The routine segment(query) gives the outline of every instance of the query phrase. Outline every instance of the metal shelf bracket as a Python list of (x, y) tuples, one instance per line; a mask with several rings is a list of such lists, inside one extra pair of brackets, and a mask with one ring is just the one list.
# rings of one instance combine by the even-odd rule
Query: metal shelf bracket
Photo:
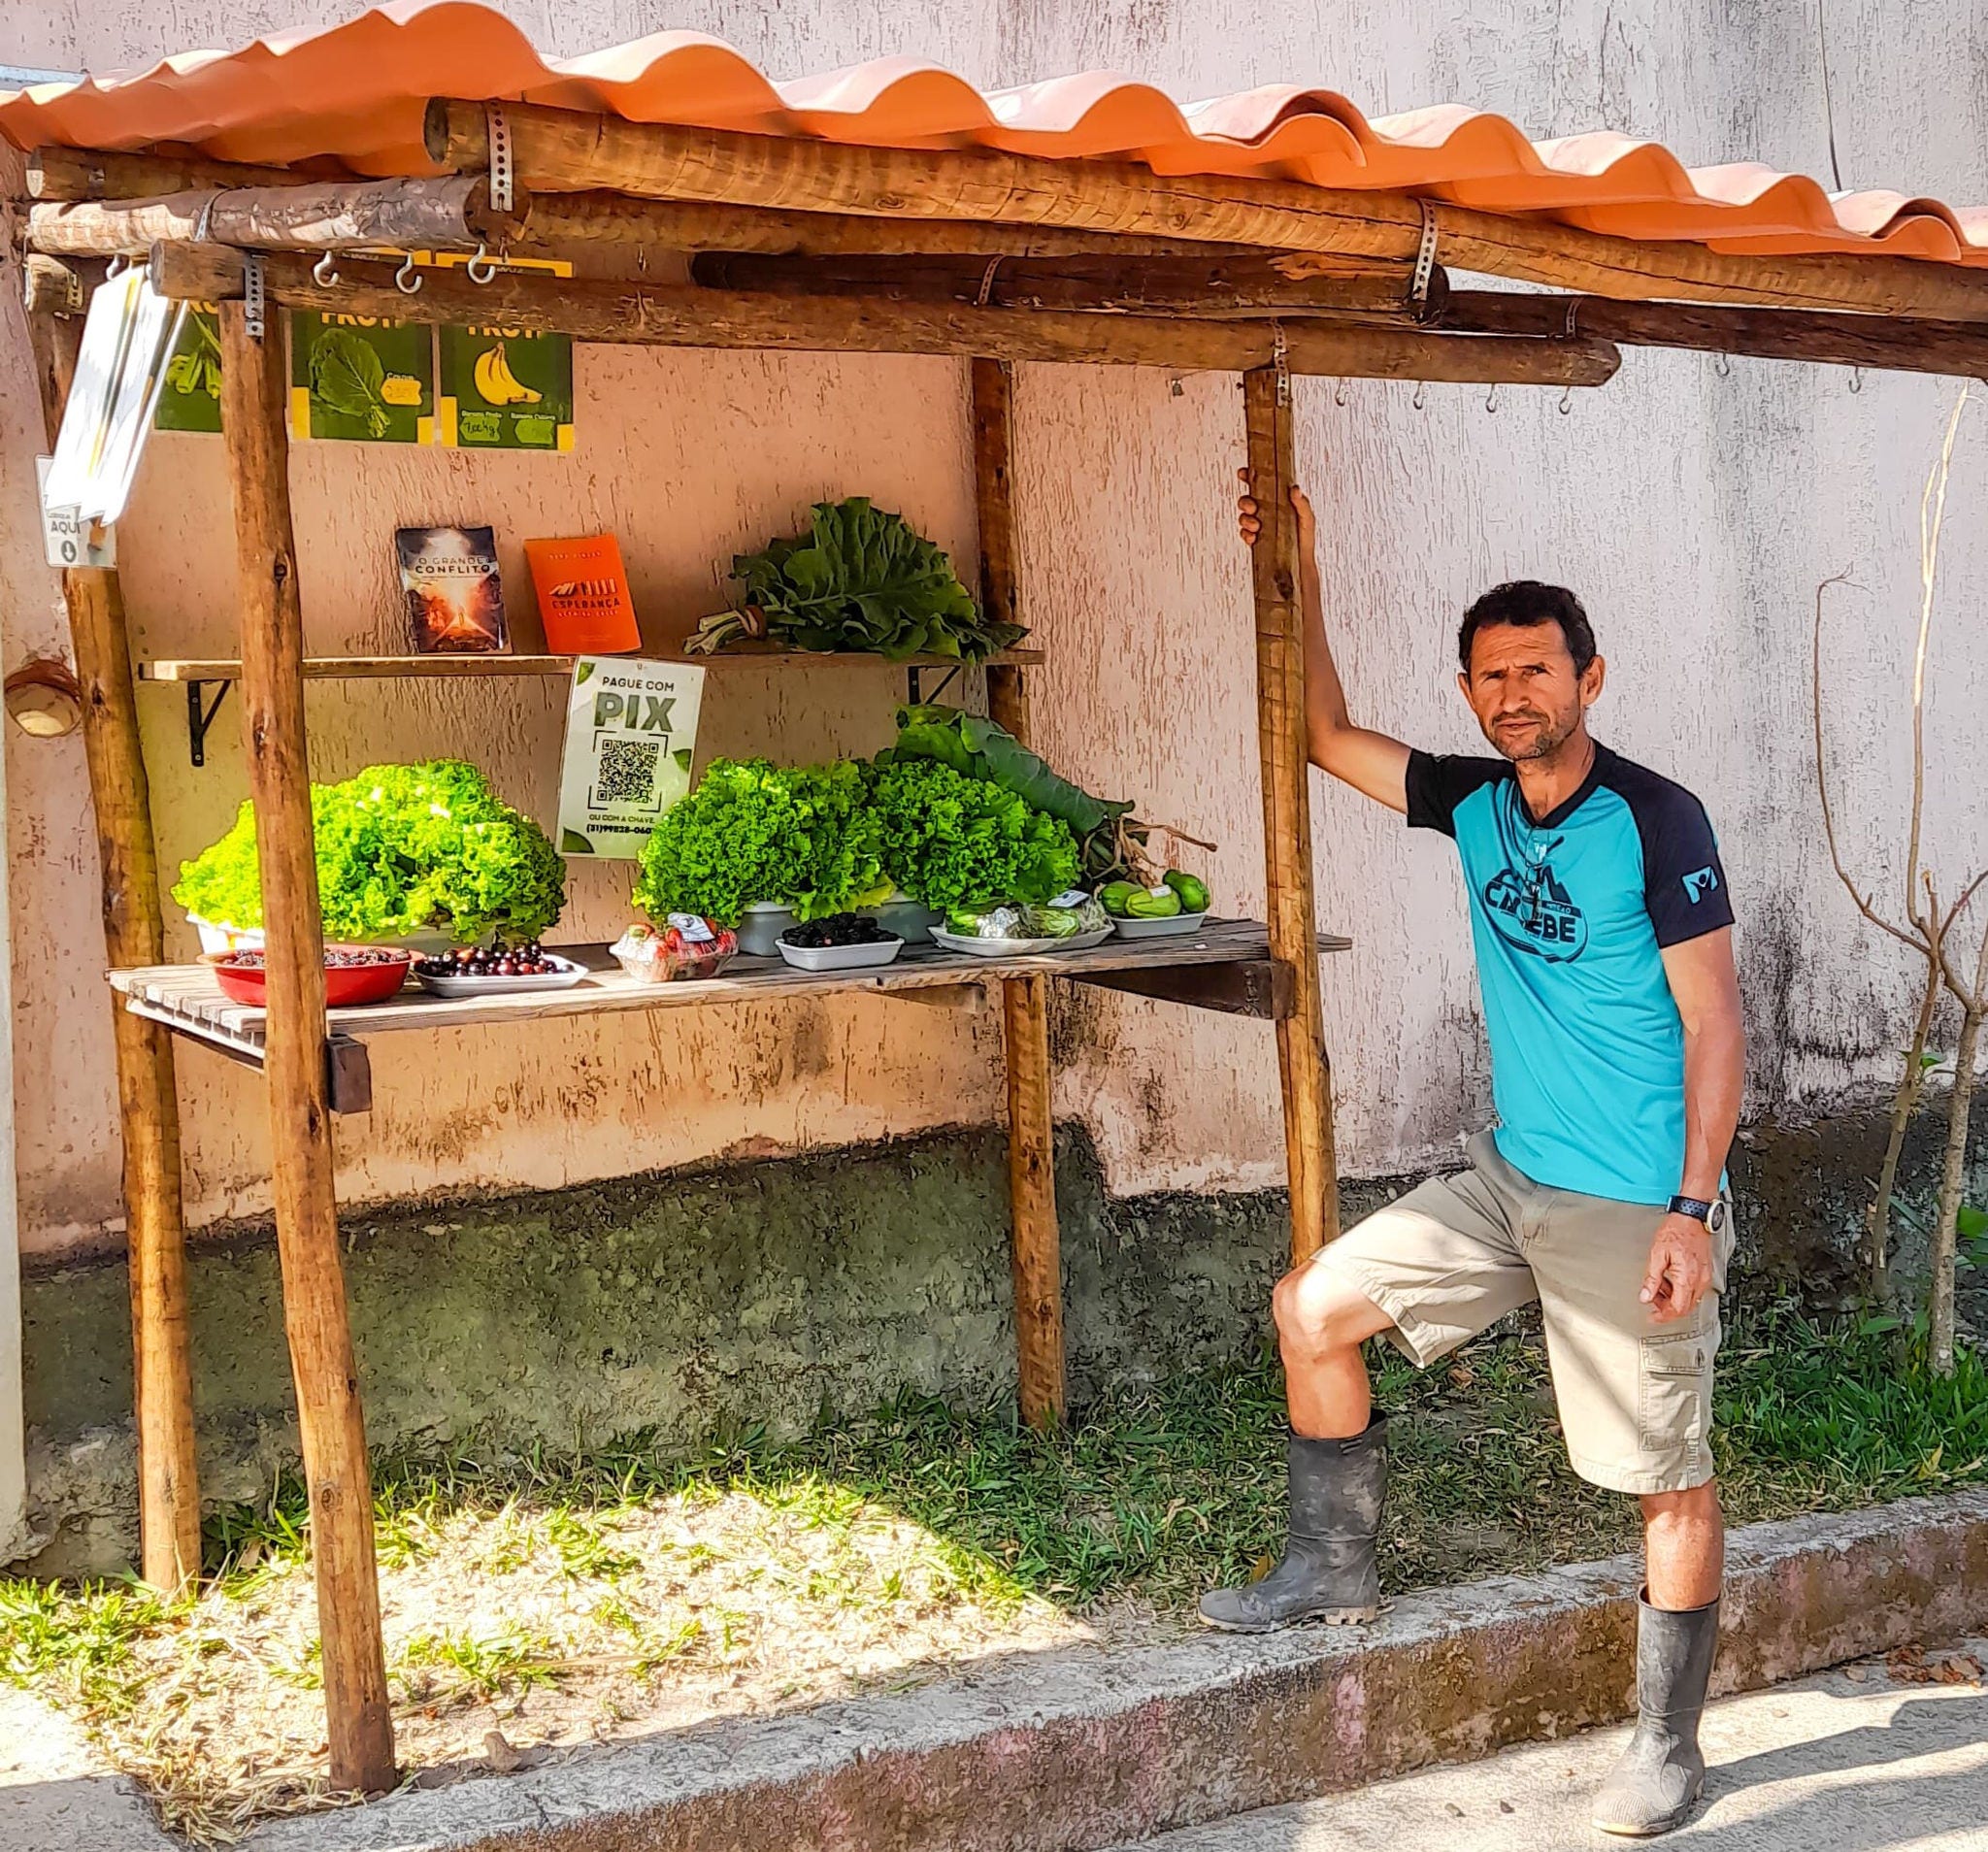
[(210, 684), (198, 679), (186, 682), (188, 745), (191, 766), (204, 767), (206, 742), (233, 682), (224, 679), (215, 683), (217, 690), (211, 705), (204, 701), (204, 690)]

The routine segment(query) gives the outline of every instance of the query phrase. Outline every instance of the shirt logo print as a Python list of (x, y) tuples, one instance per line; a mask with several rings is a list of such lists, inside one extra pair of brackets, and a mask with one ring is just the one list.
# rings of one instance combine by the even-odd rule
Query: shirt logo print
[(1689, 903), (1695, 907), (1707, 894), (1717, 889), (1720, 884), (1715, 867), (1708, 866), (1682, 876), (1681, 881)]
[(1550, 863), (1541, 862), (1526, 869), (1508, 867), (1492, 877), (1483, 890), (1482, 899), (1489, 919), (1500, 935), (1520, 949), (1553, 962), (1570, 962), (1580, 957), (1589, 941), (1586, 917), (1555, 876)]

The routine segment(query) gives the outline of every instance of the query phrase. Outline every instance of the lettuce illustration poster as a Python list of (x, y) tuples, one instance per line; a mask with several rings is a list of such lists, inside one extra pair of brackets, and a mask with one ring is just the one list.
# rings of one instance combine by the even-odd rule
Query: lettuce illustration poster
[(294, 437), (403, 444), (433, 443), (436, 408), (432, 329), (428, 325), (298, 310), (291, 314), (291, 428)]

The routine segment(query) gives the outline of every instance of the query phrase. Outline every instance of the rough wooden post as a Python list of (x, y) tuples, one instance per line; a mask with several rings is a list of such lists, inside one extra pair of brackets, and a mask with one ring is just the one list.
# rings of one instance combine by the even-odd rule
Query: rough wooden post
[(266, 1057), (274, 1196), (285, 1318), (308, 1483), (333, 1785), (372, 1792), (393, 1785), (393, 1734), (385, 1677), (364, 1426), (339, 1251), (325, 1060), (325, 993), (305, 732), (302, 627), (288, 484), (284, 405), (287, 385), (281, 319), (272, 314), (265, 338), (250, 336), (244, 304), (221, 304), (222, 416), (238, 543), (243, 716), (256, 823), (268, 992)]
[[(112, 1000), (133, 1338), (142, 1576), (167, 1595), (185, 1592), (200, 1571), (200, 1507), (195, 1453), (179, 1117), (172, 1036), (163, 1026), (131, 1014), (115, 992)], [(112, 967), (145, 967), (165, 963), (157, 864), (123, 605), (116, 570), (71, 567), (60, 575), (82, 698), (82, 728), (98, 846), (105, 952)], [(31, 314), (29, 320), (49, 441), (52, 448), (73, 376), (83, 322)]]
[[(1009, 1110), (1012, 1273), (1018, 1346), (1019, 1399), (1024, 1421), (1039, 1428), (1062, 1419), (1066, 1406), (1060, 1242), (1055, 1198), (1052, 1098), (1046, 1012), (1047, 979), (1035, 976), (1008, 980), (1002, 985), (1005, 1058)], [(977, 357), (972, 363), (972, 401), (982, 602), (990, 618), (1018, 621), (1011, 473), (1011, 367), (1004, 361)], [(1028, 692), (1020, 667), (998, 665), (987, 670), (990, 715), (1019, 739), (1029, 738)]]
[(1243, 375), (1248, 465), (1264, 526), (1251, 557), (1257, 656), (1259, 738), (1265, 822), (1269, 944), (1274, 955), (1291, 966), (1296, 978), (1294, 1012), (1276, 1024), (1291, 1205), (1293, 1261), (1303, 1262), (1340, 1232), (1329, 1059), (1323, 1038), (1309, 824), (1302, 632), (1297, 597), (1297, 533), (1288, 492), (1296, 474), (1288, 376), (1265, 367)]

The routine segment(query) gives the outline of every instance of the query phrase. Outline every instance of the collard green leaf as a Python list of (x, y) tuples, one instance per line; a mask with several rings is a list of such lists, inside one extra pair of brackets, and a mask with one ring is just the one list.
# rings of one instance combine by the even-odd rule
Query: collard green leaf
[(311, 395), (332, 413), (365, 423), (374, 438), (381, 437), (389, 425), (381, 393), (385, 378), (384, 367), (376, 349), (357, 330), (336, 326), (321, 327), (313, 346), (309, 362), (309, 388)]
[(876, 509), (865, 497), (815, 505), (807, 535), (774, 540), (757, 554), (736, 556), (732, 570), (744, 601), (766, 613), (769, 637), (791, 647), (814, 651), (859, 650), (900, 659), (927, 652), (977, 661), (1011, 645), (1026, 634), (1017, 626), (987, 621), (980, 614), (943, 549), (916, 533), (899, 514)]

